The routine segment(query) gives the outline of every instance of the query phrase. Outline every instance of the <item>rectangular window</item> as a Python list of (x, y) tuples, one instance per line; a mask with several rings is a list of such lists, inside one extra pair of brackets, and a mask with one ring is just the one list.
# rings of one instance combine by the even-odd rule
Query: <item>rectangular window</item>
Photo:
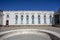
[(50, 25), (52, 22), (52, 16), (50, 14)]
[(21, 15), (21, 24), (23, 24), (23, 15)]
[(34, 24), (34, 15), (32, 15), (32, 24)]
[(38, 24), (40, 24), (40, 15), (38, 15)]
[(16, 15), (15, 18), (15, 24), (19, 23), (18, 22), (18, 15)]
[(46, 24), (46, 15), (44, 15), (44, 24)]
[(29, 24), (29, 17), (30, 16), (26, 15), (26, 24)]

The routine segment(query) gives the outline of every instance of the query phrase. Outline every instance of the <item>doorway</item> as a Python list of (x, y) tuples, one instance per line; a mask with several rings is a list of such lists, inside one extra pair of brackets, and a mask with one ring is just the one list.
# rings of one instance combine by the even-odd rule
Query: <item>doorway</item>
[(6, 20), (6, 25), (9, 25), (9, 20)]

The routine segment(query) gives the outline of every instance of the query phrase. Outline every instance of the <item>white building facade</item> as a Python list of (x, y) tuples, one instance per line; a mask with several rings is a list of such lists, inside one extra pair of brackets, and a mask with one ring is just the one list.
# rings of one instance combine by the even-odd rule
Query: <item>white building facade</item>
[(54, 15), (54, 11), (1, 11), (0, 13), (0, 17), (3, 17), (1, 18), (0, 19), (0, 25), (53, 25), (54, 23), (54, 17), (53, 19)]

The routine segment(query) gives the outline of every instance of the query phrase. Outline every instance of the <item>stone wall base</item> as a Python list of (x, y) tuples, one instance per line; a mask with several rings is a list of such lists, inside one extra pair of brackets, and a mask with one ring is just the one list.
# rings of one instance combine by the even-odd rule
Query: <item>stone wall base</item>
[(2, 27), (52, 27), (52, 25), (2, 25)]
[(57, 25), (52, 25), (55, 27), (60, 27), (60, 24), (55, 24)]

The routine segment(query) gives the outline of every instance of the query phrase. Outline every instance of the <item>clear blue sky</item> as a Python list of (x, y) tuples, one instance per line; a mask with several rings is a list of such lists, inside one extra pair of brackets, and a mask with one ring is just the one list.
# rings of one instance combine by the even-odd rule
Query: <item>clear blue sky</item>
[(59, 7), (60, 9), (60, 0), (0, 0), (0, 10), (50, 10), (57, 11), (58, 9)]

